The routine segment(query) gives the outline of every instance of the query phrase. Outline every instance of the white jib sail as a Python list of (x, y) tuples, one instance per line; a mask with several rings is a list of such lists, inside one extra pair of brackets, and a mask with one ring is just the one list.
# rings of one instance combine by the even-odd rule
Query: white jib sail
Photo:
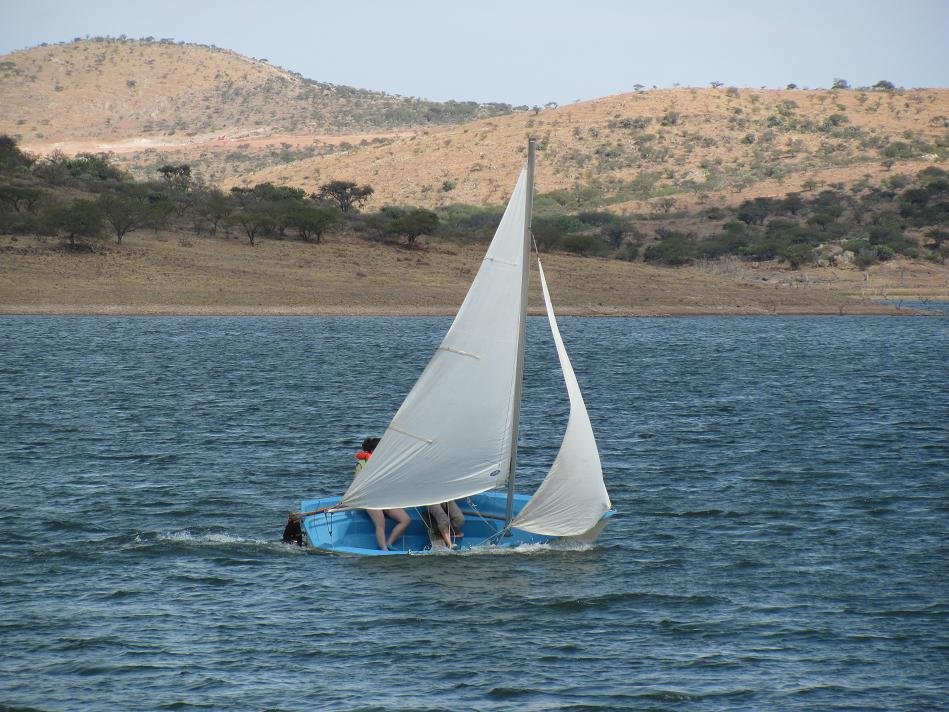
[(569, 417), (561, 447), (549, 473), (533, 496), (512, 522), (512, 526), (534, 533), (551, 536), (570, 536), (582, 534), (594, 526), (611, 505), (603, 479), (600, 459), (592, 427), (578, 383), (559, 331), (542, 267), (538, 259), (539, 274), (549, 322), (567, 389), (570, 405)]
[(513, 406), (522, 302), (522, 267), (527, 257), (525, 246), (526, 169), (520, 176), (500, 224), (467, 295), (446, 336), (389, 425), (372, 456), (342, 498), (343, 506), (370, 509), (419, 506), (453, 500), (502, 486), (508, 477), (513, 419)]

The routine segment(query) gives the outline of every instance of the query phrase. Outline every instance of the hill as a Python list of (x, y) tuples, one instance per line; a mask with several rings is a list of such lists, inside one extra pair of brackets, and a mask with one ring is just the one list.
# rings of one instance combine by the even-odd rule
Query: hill
[(832, 91), (717, 89), (662, 90), (625, 94), (532, 113), (519, 113), (395, 138), (382, 145), (365, 145), (268, 168), (227, 182), (244, 186), (269, 181), (309, 188), (328, 178), (372, 184), (379, 204), (411, 204), (431, 207), (450, 203), (497, 204), (504, 198), (522, 160), (527, 136), (538, 137), (537, 187), (541, 193), (560, 192), (556, 199), (577, 209), (604, 207), (623, 213), (667, 211), (705, 204), (733, 204), (751, 197), (783, 194), (828, 184), (864, 180), (877, 183), (891, 173), (915, 172), (949, 157), (949, 91), (943, 89), (903, 91), (840, 90)]
[(883, 81), (875, 89), (765, 90), (728, 87), (638, 91), (562, 107), (515, 111), (503, 104), (437, 103), (318, 82), (225, 49), (166, 41), (96, 39), (34, 48), (0, 58), (0, 131), (18, 137), (23, 148), (36, 152), (115, 152), (118, 162), (141, 178), (154, 178), (156, 169), (169, 162), (189, 164), (208, 181), (227, 187), (271, 181), (312, 190), (325, 180), (344, 179), (373, 185), (376, 205), (409, 204), (430, 207), (462, 202), (481, 205), (502, 203), (521, 158), (527, 135), (540, 139), (537, 188), (578, 209), (605, 207), (620, 213), (666, 212), (716, 204), (735, 205), (746, 199), (857, 181), (878, 184), (894, 173), (914, 173), (949, 156), (949, 92), (945, 89), (898, 89)]
[(171, 137), (184, 137), (288, 133), (314, 135), (389, 131), (410, 126), (452, 123), (509, 112), (512, 108), (503, 104), (480, 105), (473, 102), (433, 102), (315, 81), (268, 64), (266, 59), (252, 59), (218, 47), (165, 41), (98, 38), (37, 47), (0, 56), (0, 132), (16, 136), (26, 146), (47, 147), (53, 143), (92, 141), (119, 142), (124, 139), (150, 137), (159, 144)]

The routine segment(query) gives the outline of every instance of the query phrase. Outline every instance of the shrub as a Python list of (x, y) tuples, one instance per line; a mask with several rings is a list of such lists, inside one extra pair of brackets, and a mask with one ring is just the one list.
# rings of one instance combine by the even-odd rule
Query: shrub
[(632, 262), (637, 260), (639, 256), (639, 247), (631, 241), (626, 241), (615, 254), (615, 257), (620, 260)]
[(579, 221), (589, 226), (602, 226), (616, 221), (617, 217), (611, 213), (603, 211), (581, 211), (576, 216)]
[(581, 234), (579, 235), (569, 235), (563, 238), (562, 242), (562, 246), (564, 250), (580, 256), (584, 256), (602, 254), (606, 253), (606, 246), (598, 239), (590, 235)]
[(687, 264), (691, 262), (696, 255), (695, 239), (693, 235), (670, 230), (661, 229), (656, 232), (661, 237), (661, 241), (650, 246), (645, 250), (644, 257), (645, 261), (675, 266)]
[(703, 258), (714, 259), (731, 254), (740, 254), (749, 243), (751, 239), (751, 235), (742, 223), (735, 221), (726, 224), (722, 232), (699, 242), (696, 248), (696, 255)]
[(473, 240), (487, 240), (492, 237), (501, 219), (502, 211), (499, 207), (485, 207), (462, 204), (454, 204), (440, 208), (437, 212), (440, 219), (438, 234), (445, 236)]
[(65, 166), (69, 174), (74, 178), (103, 181), (109, 180), (120, 181), (127, 180), (129, 175), (112, 165), (110, 155), (103, 153), (94, 154), (90, 153), (80, 153), (71, 159), (66, 159)]
[(552, 216), (542, 216), (534, 219), (532, 223), (532, 231), (539, 250), (548, 251), (558, 244), (562, 239), (572, 232), (582, 230), (584, 225), (575, 217), (564, 215), (556, 215)]
[(888, 145), (881, 150), (881, 155), (886, 158), (901, 159), (906, 159), (914, 157), (915, 152), (910, 144), (900, 141), (896, 141)]

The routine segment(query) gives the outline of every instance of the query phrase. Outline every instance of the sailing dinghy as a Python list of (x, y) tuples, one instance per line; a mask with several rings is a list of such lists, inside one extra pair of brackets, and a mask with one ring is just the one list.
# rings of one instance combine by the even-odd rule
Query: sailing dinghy
[[(430, 537), (421, 514), (425, 506), (455, 500), (465, 516), (464, 535), (456, 548), (507, 547), (563, 540), (593, 543), (613, 513), (590, 420), (558, 328), (542, 267), (537, 261), (548, 319), (570, 402), (569, 416), (561, 447), (547, 475), (533, 496), (514, 494), (518, 428), (524, 362), (535, 145), (530, 140), (527, 161), (480, 268), (446, 336), (388, 426), (371, 457), (342, 496), (302, 501), (300, 524), (305, 545), (315, 550), (358, 555), (401, 555), (431, 550)], [(410, 526), (387, 552), (377, 548), (373, 525), (364, 509), (405, 508), (411, 518)]]

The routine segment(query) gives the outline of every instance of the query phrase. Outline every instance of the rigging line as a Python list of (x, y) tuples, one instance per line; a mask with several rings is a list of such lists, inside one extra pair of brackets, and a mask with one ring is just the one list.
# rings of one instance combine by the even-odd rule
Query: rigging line
[[(426, 518), (427, 512), (427, 506), (424, 514), (417, 506), (412, 508), (418, 515), (420, 520), (425, 528), (426, 534), (429, 540), (429, 545), (428, 550), (434, 550), (434, 545), (433, 541), (435, 536), (437, 536), (437, 532), (430, 527), (428, 519)], [(424, 545), (422, 551), (425, 551)]]
[(489, 522), (481, 513), (477, 506), (469, 496), (466, 500), (471, 509), (479, 518), (485, 525), (492, 526)]
[(498, 531), (486, 538), (483, 543), (498, 543), (493, 540), (500, 541), (507, 532), (512, 528), (509, 524)]

